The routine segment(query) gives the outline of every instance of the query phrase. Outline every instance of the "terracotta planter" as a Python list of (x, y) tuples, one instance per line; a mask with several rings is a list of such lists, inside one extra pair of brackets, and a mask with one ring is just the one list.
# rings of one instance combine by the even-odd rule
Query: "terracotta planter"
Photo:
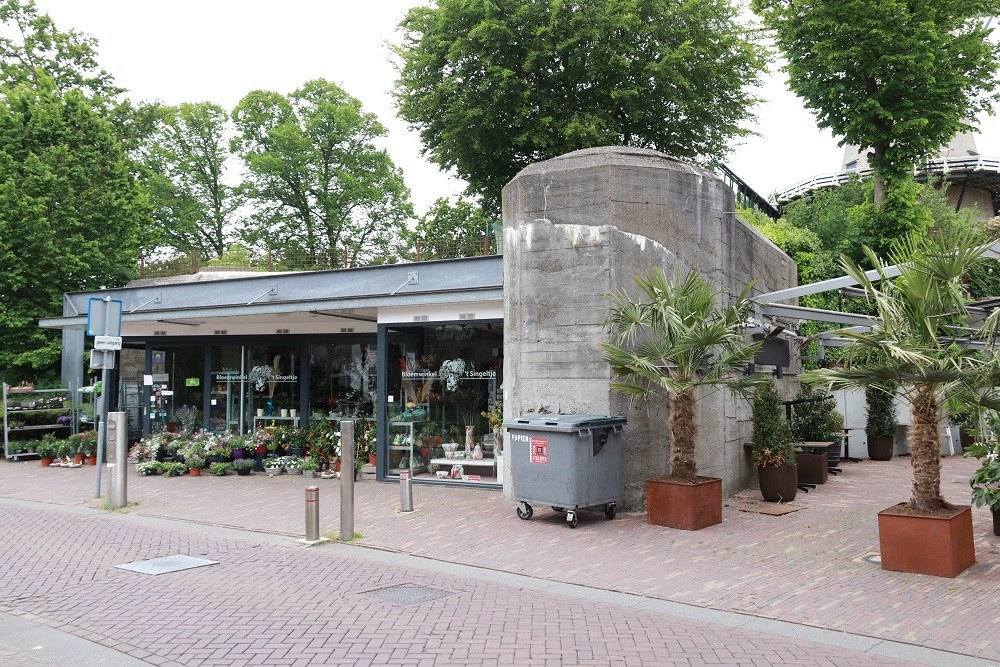
[(867, 449), (869, 458), (876, 461), (890, 461), (893, 455), (894, 441), (894, 437), (888, 436), (870, 437), (868, 439)]
[(73, 461), (75, 463), (83, 463), (85, 458), (83, 454), (81, 453), (76, 453), (78, 454), (74, 454)]
[(201, 474), (201, 469), (196, 467), (191, 467), (189, 471), (190, 476), (200, 476)]
[(793, 464), (781, 466), (757, 466), (760, 491), (765, 501), (772, 502), (788, 502), (794, 499), (797, 493), (797, 466)]
[(796, 452), (798, 476), (798, 482), (806, 484), (825, 484), (828, 478), (828, 468), (827, 453), (820, 454), (807, 452)]
[(342, 461), (338, 460), (334, 462), (334, 469), (336, 472), (340, 472), (341, 468), (341, 462)]
[(369, 465), (375, 466), (376, 464), (376, 458), (377, 458), (375, 454), (370, 454), (368, 458), (368, 461)]
[(91, 466), (96, 466), (97, 460), (96, 455), (92, 455), (94, 456), (86, 456), (84, 460), (84, 464)]
[(946, 577), (954, 577), (975, 563), (975, 552), (971, 508), (967, 506), (962, 507), (950, 517), (942, 517), (893, 514), (898, 505), (878, 513), (879, 539), (882, 569)]
[(721, 479), (711, 478), (699, 478), (698, 482), (690, 483), (669, 478), (655, 478), (647, 480), (647, 519), (649, 524), (664, 526), (686, 530), (697, 530), (721, 523), (722, 519), (722, 500)]
[(47, 467), (51, 466), (52, 462), (54, 461), (54, 457), (44, 457), (39, 460), (41, 461), (40, 462), (42, 467)]

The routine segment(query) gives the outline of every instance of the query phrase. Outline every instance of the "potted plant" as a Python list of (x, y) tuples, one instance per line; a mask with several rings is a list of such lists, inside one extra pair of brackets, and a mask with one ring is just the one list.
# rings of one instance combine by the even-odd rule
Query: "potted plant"
[(970, 445), (964, 456), (974, 456), (981, 460), (981, 465), (970, 478), (970, 485), (972, 489), (972, 501), (977, 508), (985, 506), (991, 510), (993, 522), (993, 535), (1000, 535), (1000, 442), (995, 441), (989, 442), (977, 441)]
[(53, 463), (58, 449), (58, 441), (53, 438), (47, 436), (35, 442), (33, 448), (40, 458), (41, 466), (48, 467)]
[(246, 476), (251, 473), (255, 466), (255, 461), (252, 459), (244, 458), (234, 459), (232, 466), (233, 470), (240, 476)]
[(306, 430), (299, 428), (289, 428), (287, 436), (287, 450), (290, 455), (301, 458), (305, 455), (307, 444), (307, 439)]
[(231, 463), (227, 462), (216, 462), (210, 464), (209, 467), (211, 474), (218, 476), (225, 476), (228, 472), (232, 465)]
[(288, 456), (283, 458), (283, 467), (288, 474), (302, 474), (303, 470), (301, 466), (302, 462), (302, 459), (296, 456)]
[(161, 474), (168, 477), (180, 476), (186, 472), (190, 472), (190, 469), (187, 464), (183, 462), (176, 461), (174, 462), (163, 462), (161, 465)]
[(831, 432), (834, 423), (835, 399), (827, 393), (804, 388), (792, 403), (793, 414), (791, 427), (793, 440), (801, 446), (811, 446), (812, 451), (800, 451), (797, 455), (797, 466), (798, 482), (805, 484), (825, 484), (828, 478), (828, 453), (822, 450), (839, 441), (838, 434)]
[(298, 466), (306, 478), (314, 478), (320, 467), (319, 462), (313, 457), (306, 457), (300, 461)]
[(194, 453), (190, 453), (185, 456), (184, 464), (188, 467), (190, 476), (200, 476), (201, 470), (205, 465), (205, 459), (201, 455)]
[[(842, 265), (874, 304), (878, 315), (869, 332), (843, 331), (842, 335), (853, 339), (853, 344), (845, 350), (840, 367), (814, 370), (803, 375), (805, 380), (835, 389), (863, 389), (892, 379), (910, 404), (911, 424), (907, 435), (913, 473), (911, 500), (885, 509), (877, 515), (882, 569), (954, 577), (975, 562), (971, 507), (950, 505), (941, 495), (940, 448), (938, 426), (941, 405), (961, 395), (982, 395), (983, 407), (997, 409), (997, 401), (981, 392), (996, 384), (998, 360), (951, 342), (957, 326), (966, 337), (970, 320), (962, 279), (991, 246), (967, 230), (943, 229), (910, 238), (896, 247), (885, 262), (867, 247), (863, 249), (880, 279), (877, 283), (852, 261), (842, 258)], [(971, 336), (990, 339), (996, 334), (997, 318), (991, 317)], [(892, 263), (900, 269), (900, 275), (893, 280), (886, 269)]]
[(138, 475), (147, 476), (158, 475), (161, 471), (162, 464), (157, 461), (144, 461), (136, 464), (135, 471)]
[(269, 456), (263, 459), (263, 471), (269, 476), (275, 476), (284, 472), (284, 467), (283, 462), (278, 456)]
[(753, 400), (753, 430), (751, 440), (751, 449), (758, 472), (760, 490), (764, 500), (771, 502), (787, 502), (793, 500), (797, 493), (797, 477), (796, 454), (793, 448), (791, 430), (784, 416), (782, 402), (773, 383), (769, 382), (758, 389)]
[(612, 311), (605, 323), (610, 332), (609, 340), (600, 344), (615, 379), (610, 386), (642, 404), (654, 397), (664, 397), (669, 403), (668, 431), (670, 436), (670, 475), (647, 481), (647, 518), (650, 523), (691, 530), (699, 529), (722, 522), (722, 488), (720, 479), (699, 477), (694, 466), (697, 425), (696, 399), (700, 388), (720, 385), (747, 397), (767, 378), (742, 373), (758, 348), (743, 332), (751, 306), (745, 289), (728, 307), (718, 307), (723, 298), (695, 271), (669, 280), (661, 268), (655, 268), (645, 277), (636, 277), (635, 282), (644, 294), (645, 301), (635, 304), (623, 290), (611, 295)]
[(504, 479), (503, 436), (502, 428), (503, 422), (503, 402), (497, 399), (494, 403), (491, 409), (482, 413), (486, 419), (491, 429), (494, 446), (494, 456), (496, 460), (496, 471), (497, 481), (502, 483)]
[(86, 465), (96, 465), (97, 441), (98, 435), (96, 431), (90, 430), (80, 433), (81, 450), (84, 455), (84, 461)]
[(865, 393), (867, 405), (866, 410), (866, 429), (868, 457), (872, 460), (879, 461), (889, 461), (893, 455), (895, 434), (897, 427), (894, 402), (896, 388), (893, 383), (882, 385), (873, 385), (866, 388)]

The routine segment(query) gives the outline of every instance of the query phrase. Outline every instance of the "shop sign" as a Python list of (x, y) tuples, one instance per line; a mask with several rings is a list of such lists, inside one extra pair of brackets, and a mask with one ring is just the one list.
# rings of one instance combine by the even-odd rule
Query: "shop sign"
[(544, 438), (536, 438), (532, 437), (530, 440), (530, 462), (534, 464), (548, 464), (548, 459), (547, 449), (548, 447), (548, 440)]
[(190, 387), (196, 387), (200, 386), (200, 378), (196, 377), (190, 377), (185, 379), (185, 386)]

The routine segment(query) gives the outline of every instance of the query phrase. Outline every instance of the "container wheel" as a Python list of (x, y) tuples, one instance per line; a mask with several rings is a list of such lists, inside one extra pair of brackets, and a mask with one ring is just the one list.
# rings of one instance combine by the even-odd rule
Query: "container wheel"
[(567, 515), (567, 520), (570, 528), (575, 529), (578, 525), (578, 518), (576, 512), (569, 512)]
[(607, 519), (610, 520), (614, 519), (616, 515), (616, 507), (615, 503), (609, 503), (605, 505), (604, 512)]
[(553, 506), (552, 505), (552, 509), (557, 512), (561, 512), (565, 511), (565, 509), (561, 507)]
[(533, 510), (531, 506), (527, 503), (523, 503), (518, 505), (516, 512), (518, 517), (523, 520), (529, 520), (533, 515)]

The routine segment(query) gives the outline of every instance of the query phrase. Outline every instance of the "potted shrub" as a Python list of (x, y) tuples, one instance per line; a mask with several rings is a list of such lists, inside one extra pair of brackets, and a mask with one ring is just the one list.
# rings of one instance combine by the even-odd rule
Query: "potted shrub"
[(98, 435), (96, 431), (91, 430), (80, 432), (81, 440), (81, 448), (84, 455), (84, 461), (86, 465), (96, 465), (97, 443)]
[(288, 454), (300, 458), (304, 456), (307, 448), (307, 439), (306, 430), (299, 428), (288, 429), (287, 441), (287, 445)]
[(839, 434), (833, 433), (832, 428), (835, 422), (835, 399), (828, 394), (805, 388), (792, 404), (793, 417), (791, 427), (793, 440), (801, 445), (805, 444), (812, 445), (813, 451), (800, 451), (797, 456), (798, 481), (804, 484), (825, 484), (828, 478), (828, 454), (822, 449), (828, 447), (833, 443), (839, 443)]
[(977, 441), (970, 445), (964, 456), (974, 456), (981, 460), (981, 465), (970, 478), (970, 485), (972, 489), (972, 501), (977, 508), (985, 506), (991, 510), (993, 522), (993, 535), (1000, 535), (1000, 444), (996, 441), (989, 442)]
[(58, 442), (51, 438), (44, 438), (34, 442), (32, 448), (40, 457), (41, 466), (48, 467), (53, 463), (58, 449)]
[(650, 523), (695, 531), (721, 522), (722, 496), (721, 479), (698, 477), (695, 467), (695, 452), (697, 425), (696, 401), (698, 390), (707, 386), (721, 386), (747, 397), (767, 378), (742, 373), (758, 348), (743, 332), (750, 310), (746, 289), (727, 307), (716, 306), (723, 298), (694, 270), (682, 278), (679, 274), (671, 282), (660, 268), (655, 268), (647, 276), (634, 278), (646, 301), (634, 303), (623, 290), (611, 295), (612, 311), (605, 323), (610, 332), (609, 340), (600, 344), (614, 379), (610, 386), (642, 404), (654, 397), (666, 398), (670, 406), (667, 427), (670, 437), (670, 475), (647, 481), (647, 518)]
[(233, 470), (240, 476), (246, 476), (250, 474), (256, 465), (253, 459), (244, 458), (234, 459), (232, 466)]
[(751, 441), (751, 449), (758, 472), (759, 485), (763, 499), (770, 502), (787, 502), (793, 500), (797, 493), (797, 477), (796, 454), (793, 448), (790, 428), (784, 416), (782, 402), (773, 383), (769, 383), (757, 389), (753, 402), (753, 429)]
[(283, 462), (278, 456), (268, 456), (263, 461), (263, 471), (269, 476), (275, 476), (284, 472), (284, 467)]
[(232, 464), (228, 462), (217, 462), (209, 464), (209, 468), (211, 474), (218, 476), (225, 476), (228, 472)]
[(876, 461), (889, 461), (893, 455), (895, 434), (897, 426), (894, 401), (896, 388), (894, 383), (882, 385), (873, 385), (866, 388), (865, 393), (867, 405), (866, 410), (866, 426), (867, 446), (869, 458)]
[(174, 462), (162, 462), (160, 469), (163, 476), (172, 477), (179, 476), (187, 472), (191, 472), (187, 464), (183, 462), (176, 461)]
[[(866, 333), (845, 331), (841, 334), (854, 340), (844, 352), (841, 367), (809, 371), (803, 379), (835, 389), (863, 389), (892, 379), (910, 404), (911, 424), (907, 435), (913, 473), (911, 500), (885, 509), (877, 515), (882, 569), (954, 577), (975, 562), (971, 507), (951, 505), (942, 498), (938, 425), (941, 406), (959, 396), (982, 394), (985, 389), (996, 385), (998, 360), (952, 343), (955, 327), (969, 327), (968, 299), (961, 280), (991, 246), (967, 230), (949, 229), (913, 236), (895, 248), (885, 263), (866, 247), (862, 248), (881, 279), (877, 284), (856, 264), (844, 258), (841, 264), (874, 304), (879, 318)], [(990, 317), (972, 337), (991, 338), (995, 334), (996, 318)], [(894, 263), (901, 274), (892, 280), (885, 269)], [(983, 406), (995, 409), (997, 401), (984, 395)]]
[(205, 459), (200, 455), (195, 453), (191, 453), (187, 455), (186, 454), (184, 463), (188, 468), (190, 476), (200, 476), (201, 470), (205, 465)]

